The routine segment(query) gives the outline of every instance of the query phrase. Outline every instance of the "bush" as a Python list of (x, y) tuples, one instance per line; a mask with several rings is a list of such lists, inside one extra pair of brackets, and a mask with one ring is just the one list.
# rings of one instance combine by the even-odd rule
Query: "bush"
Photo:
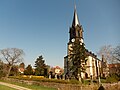
[(102, 83), (107, 83), (106, 79), (100, 79)]
[(80, 82), (79, 81), (75, 79), (72, 79), (68, 82), (71, 84), (79, 84)]
[(84, 79), (83, 84), (90, 84), (91, 80), (85, 80)]
[(111, 74), (110, 76), (106, 78), (106, 82), (109, 83), (118, 82), (119, 80), (119, 79), (118, 75), (115, 74)]
[(42, 82), (52, 82), (56, 83), (69, 84), (79, 84), (80, 82), (74, 79), (72, 79), (68, 81), (69, 80), (56, 79), (50, 79), (46, 78), (43, 76), (32, 76), (28, 75), (30, 76), (26, 75), (21, 75), (23, 76), (10, 76), (10, 78), (12, 78), (22, 80), (28, 80)]

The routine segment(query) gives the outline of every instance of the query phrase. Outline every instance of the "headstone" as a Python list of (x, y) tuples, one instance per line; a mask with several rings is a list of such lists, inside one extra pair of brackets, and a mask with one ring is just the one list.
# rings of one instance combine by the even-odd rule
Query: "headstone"
[(49, 79), (51, 79), (51, 74), (49, 74)]
[(55, 79), (57, 79), (57, 74), (55, 74)]

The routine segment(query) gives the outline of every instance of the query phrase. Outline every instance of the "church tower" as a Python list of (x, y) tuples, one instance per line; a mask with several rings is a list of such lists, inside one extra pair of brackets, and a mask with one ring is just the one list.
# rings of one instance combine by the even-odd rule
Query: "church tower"
[(74, 40), (78, 39), (82, 42), (80, 43), (83, 43), (83, 30), (82, 25), (80, 25), (79, 19), (77, 14), (76, 5), (74, 8), (74, 14), (73, 18), (72, 25), (70, 28), (69, 33), (70, 37), (69, 35), (70, 39), (69, 37), (69, 43), (74, 42)]
[[(72, 75), (72, 71), (71, 68), (73, 64), (71, 61), (72, 61), (71, 57), (70, 56), (74, 53), (70, 51), (74, 50), (73, 49), (72, 46), (76, 43), (74, 42), (78, 40), (80, 41), (80, 45), (82, 44), (84, 45), (83, 30), (82, 25), (80, 23), (77, 12), (76, 7), (75, 5), (74, 10), (74, 12), (72, 24), (70, 28), (69, 29), (69, 40), (67, 46), (67, 56), (64, 57), (64, 73), (66, 77), (66, 79), (70, 77)], [(101, 60), (97, 58), (97, 55), (96, 55), (87, 49), (85, 47), (85, 52), (87, 56), (87, 60), (86, 64), (83, 63), (82, 62), (82, 66), (83, 64), (86, 65), (87, 68), (86, 69), (84, 73), (82, 71), (81, 76), (83, 78), (92, 78), (96, 77), (95, 78), (99, 76), (100, 75), (100, 71), (101, 65), (100, 66)]]
[(72, 44), (73, 46), (74, 41), (79, 40), (81, 43), (82, 45), (84, 43), (83, 38), (83, 29), (81, 24), (80, 26), (80, 24), (77, 12), (76, 7), (75, 5), (74, 10), (74, 12), (72, 24), (69, 30), (69, 36), (68, 49), (68, 53), (67, 51), (68, 56), (72, 53), (70, 52), (71, 48)]
[(81, 24), (80, 26), (80, 24), (77, 12), (76, 7), (75, 5), (74, 10), (74, 12), (72, 24), (70, 28), (69, 29), (69, 40), (67, 50), (67, 55), (68, 56), (64, 57), (64, 71), (66, 75), (71, 76), (71, 74), (72, 74), (70, 69), (72, 65), (71, 59), (70, 56), (72, 54), (71, 50), (73, 49), (71, 47), (73, 46), (75, 41), (78, 40), (79, 40), (81, 45), (82, 44), (84, 43), (83, 38), (83, 29)]

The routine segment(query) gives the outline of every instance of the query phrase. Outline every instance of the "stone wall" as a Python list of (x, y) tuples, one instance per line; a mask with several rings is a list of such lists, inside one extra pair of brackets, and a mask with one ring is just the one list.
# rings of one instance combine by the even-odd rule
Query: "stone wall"
[[(50, 82), (41, 82), (35, 81), (21, 80), (8, 78), (5, 80), (13, 82), (17, 82), (30, 85), (34, 84), (35, 85), (41, 85), (47, 87), (51, 87), (55, 88), (59, 90), (98, 90), (98, 85), (94, 84), (90, 85), (79, 85), (75, 84), (77, 85), (73, 84), (65, 84)], [(103, 84), (103, 86), (105, 89), (106, 90), (120, 90), (120, 82), (116, 83), (112, 83), (114, 84), (109, 83)]]
[(116, 83), (104, 83), (103, 85), (105, 88), (105, 90), (120, 90), (120, 82)]
[(47, 87), (51, 87), (55, 88), (59, 90), (97, 90), (98, 86), (96, 85), (79, 85), (75, 84), (77, 85), (73, 84), (65, 84), (50, 82), (41, 82), (35, 81), (21, 80), (16, 79), (8, 78), (4, 80), (7, 80), (5, 81), (16, 82), (30, 85), (34, 84), (35, 85), (41, 85)]

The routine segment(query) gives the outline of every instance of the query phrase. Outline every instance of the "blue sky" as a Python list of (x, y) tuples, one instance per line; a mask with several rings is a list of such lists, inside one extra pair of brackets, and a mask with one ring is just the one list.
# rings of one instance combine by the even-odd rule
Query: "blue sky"
[(24, 60), (24, 61), (26, 65), (30, 64), (34, 65), (34, 63), (36, 59), (39, 55), (42, 55), (45, 60), (46, 64), (53, 66), (59, 65), (59, 66), (63, 67), (64, 63), (63, 65), (64, 56), (67, 55), (67, 43), (69, 39), (69, 27), (70, 27), (72, 23), (74, 6), (74, 2), (76, 2), (77, 10), (77, 11), (79, 18), (80, 23), (83, 27), (84, 31), (84, 40), (86, 47), (86, 48), (95, 53), (99, 50), (101, 46), (105, 45), (109, 45), (116, 46), (120, 43), (119, 34), (120, 36), (120, 0), (68, 0), (0, 0), (0, 49), (9, 48), (18, 48), (23, 49), (25, 53)]

